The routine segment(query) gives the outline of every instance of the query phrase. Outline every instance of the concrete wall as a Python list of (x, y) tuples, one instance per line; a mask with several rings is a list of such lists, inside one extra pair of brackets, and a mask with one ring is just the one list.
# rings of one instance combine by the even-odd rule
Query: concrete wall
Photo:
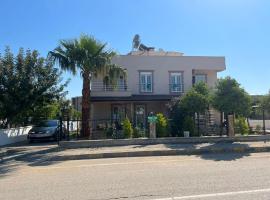
[(123, 67), (127, 69), (128, 75), (128, 87), (131, 91), (132, 94), (140, 94), (139, 89), (139, 71), (153, 71), (153, 93), (146, 93), (147, 95), (152, 94), (170, 94), (169, 85), (169, 71), (179, 71), (183, 72), (184, 91), (189, 90), (192, 86), (192, 77), (193, 71), (199, 72), (203, 72), (207, 74), (207, 82), (210, 87), (214, 87), (217, 77), (217, 72), (225, 70), (225, 57), (211, 57), (189, 56), (142, 56), (127, 55), (123, 56), (119, 56), (114, 58), (112, 62)]
[(22, 127), (7, 129), (0, 129), (0, 146), (1, 146), (18, 142), (22, 141), (27, 140), (27, 135), (29, 131), (32, 127), (33, 126), (28, 126), (26, 127)]

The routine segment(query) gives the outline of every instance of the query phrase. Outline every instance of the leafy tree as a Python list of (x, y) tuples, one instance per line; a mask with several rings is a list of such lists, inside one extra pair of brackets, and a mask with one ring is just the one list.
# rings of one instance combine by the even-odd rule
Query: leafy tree
[(185, 111), (182, 107), (180, 103), (180, 101), (181, 97), (175, 97), (169, 102), (167, 106), (169, 110), (170, 117), (169, 126), (171, 133), (171, 134), (173, 137), (178, 136), (183, 136), (183, 125), (184, 119), (186, 115)]
[(196, 84), (195, 84), (193, 88), (186, 93), (182, 98), (180, 104), (181, 102), (182, 107), (186, 112), (189, 116), (194, 116), (196, 112), (197, 116), (197, 121), (198, 119), (197, 127), (198, 135), (199, 133), (200, 128), (199, 125), (199, 118), (200, 114), (204, 114), (209, 107), (210, 100), (209, 95), (209, 90), (206, 85), (206, 84), (201, 82)]
[[(171, 123), (170, 123), (172, 131), (172, 135), (175, 136), (175, 135), (182, 136), (182, 132), (184, 131), (185, 123), (183, 122), (188, 121), (189, 124), (191, 120), (185, 118), (194, 118), (195, 113), (199, 114), (203, 114), (208, 108), (210, 103), (209, 90), (206, 84), (201, 82), (196, 84), (182, 97), (178, 97), (173, 99), (168, 105), (170, 112)], [(198, 124), (198, 131), (199, 129), (199, 122)], [(192, 119), (192, 120), (194, 124), (194, 120)]]
[[(222, 113), (224, 112), (226, 118), (228, 118), (228, 114), (234, 114), (238, 116), (241, 116), (246, 117), (250, 114), (251, 108), (251, 99), (247, 92), (242, 88), (241, 88), (239, 83), (234, 79), (230, 77), (226, 77), (226, 78), (219, 79), (217, 84), (216, 86), (216, 90), (213, 96), (212, 103), (213, 107)], [(227, 134), (228, 132), (228, 125), (227, 127)]]
[[(194, 122), (193, 118), (189, 116), (185, 116), (183, 124), (183, 129), (184, 131), (188, 131), (190, 132), (190, 136), (197, 136), (199, 135), (195, 135), (195, 129)], [(199, 134), (198, 132), (197, 134)]]
[(125, 118), (124, 122), (123, 120), (123, 131), (125, 138), (131, 138), (133, 134), (133, 130), (132, 125), (129, 119), (128, 118)]
[(263, 97), (259, 100), (258, 104), (259, 108), (260, 111), (264, 110), (270, 112), (270, 94), (269, 94), (262, 96)]
[(58, 69), (54, 68), (52, 62), (39, 56), (39, 53), (35, 50), (31, 51), (27, 50), (25, 54), (24, 51), (21, 47), (17, 56), (15, 58), (9, 47), (6, 47), (4, 55), (0, 59), (0, 111), (1, 109), (0, 118), (2, 121), (2, 126), (5, 127), (12, 124), (21, 124), (26, 121), (27, 118), (31, 117), (37, 108), (49, 104), (62, 97), (65, 96), (64, 88), (67, 84), (67, 82), (62, 84), (61, 74)]
[(243, 135), (247, 135), (249, 132), (249, 128), (248, 124), (246, 120), (246, 118), (242, 117), (238, 117), (235, 121), (235, 132), (238, 133), (242, 134)]
[(157, 116), (156, 129), (157, 137), (166, 137), (168, 136), (168, 132), (167, 125), (168, 127), (168, 122), (166, 118), (162, 113), (159, 113), (155, 116)]
[(60, 67), (64, 70), (71, 71), (75, 75), (79, 71), (82, 76), (83, 80), (82, 99), (82, 137), (90, 137), (90, 126), (89, 122), (90, 118), (90, 86), (91, 80), (93, 76), (102, 76), (106, 82), (115, 85), (116, 81), (119, 76), (125, 76), (126, 74), (124, 69), (111, 63), (111, 58), (116, 55), (114, 52), (105, 49), (106, 45), (98, 41), (92, 36), (82, 35), (79, 39), (67, 40), (61, 40), (59, 46), (54, 49), (55, 50), (49, 52), (49, 56), (53, 59), (55, 63), (58, 63)]

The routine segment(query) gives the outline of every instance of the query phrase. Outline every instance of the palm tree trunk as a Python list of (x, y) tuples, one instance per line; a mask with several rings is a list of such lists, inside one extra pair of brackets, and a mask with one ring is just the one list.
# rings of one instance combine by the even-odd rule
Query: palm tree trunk
[(88, 71), (84, 71), (82, 77), (83, 75), (83, 81), (82, 98), (82, 134), (81, 136), (85, 138), (90, 138), (90, 72)]

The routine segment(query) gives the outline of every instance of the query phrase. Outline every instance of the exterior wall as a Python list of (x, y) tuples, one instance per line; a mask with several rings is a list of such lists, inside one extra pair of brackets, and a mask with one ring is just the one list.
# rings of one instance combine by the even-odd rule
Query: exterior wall
[(139, 71), (153, 71), (153, 93), (146, 93), (149, 94), (170, 94), (169, 87), (169, 71), (179, 71), (183, 72), (184, 80), (184, 92), (192, 87), (192, 74), (193, 70), (207, 72), (209, 79), (208, 84), (211, 88), (215, 86), (216, 77), (217, 72), (225, 69), (225, 57), (210, 57), (188, 56), (139, 56), (127, 55), (125, 56), (121, 56), (115, 57), (112, 61), (113, 63), (121, 66), (127, 69), (128, 77), (128, 87), (131, 91), (132, 94), (141, 94), (139, 90)]
[(22, 127), (6, 129), (0, 129), (0, 146), (1, 146), (14, 143), (23, 141), (27, 140), (27, 135), (29, 131), (32, 127), (33, 126), (28, 126), (26, 127)]
[(193, 75), (198, 75), (203, 74), (207, 75), (207, 84), (211, 90), (212, 87), (212, 89), (214, 88), (217, 81), (217, 73), (216, 71), (208, 70), (194, 70), (193, 73)]
[(91, 107), (91, 111), (92, 119), (96, 120), (109, 119), (111, 118), (111, 103), (105, 102), (96, 102), (98, 103), (93, 103)]
[(133, 121), (134, 115), (134, 108), (135, 104), (142, 104), (146, 105), (146, 112), (147, 116), (150, 112), (156, 113), (155, 114), (160, 112), (165, 114), (169, 113), (167, 112), (166, 103), (168, 102), (114, 102), (96, 102), (91, 104), (93, 105), (91, 106), (92, 110), (92, 119), (94, 120), (98, 120), (111, 119), (111, 109), (112, 105), (120, 104), (124, 104), (126, 107), (126, 113), (128, 117), (131, 121)]

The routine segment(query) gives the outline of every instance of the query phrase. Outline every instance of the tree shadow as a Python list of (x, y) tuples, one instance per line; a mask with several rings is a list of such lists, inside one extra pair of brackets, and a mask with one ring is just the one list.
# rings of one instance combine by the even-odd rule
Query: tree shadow
[[(24, 165), (33, 167), (38, 166), (46, 166), (53, 165), (53, 164), (61, 162), (60, 160), (56, 161), (51, 159), (55, 153), (63, 151), (64, 149), (60, 147), (54, 145), (54, 146), (44, 149), (36, 150), (24, 153), (27, 150), (29, 150), (29, 147), (25, 146), (25, 147), (21, 146), (20, 148), (15, 148), (14, 150), (10, 149), (11, 152), (8, 153), (12, 153), (17, 155), (14, 157), (11, 155), (5, 158), (2, 158), (2, 160), (0, 160), (0, 177), (3, 177), (8, 175), (16, 171), (20, 167)], [(42, 147), (42, 144), (36, 144), (34, 145)]]
[(205, 149), (205, 152), (200, 155), (197, 155), (203, 159), (217, 161), (231, 161), (243, 158), (243, 157), (250, 156), (249, 149), (249, 145), (247, 144), (236, 143), (230, 142), (220, 142), (216, 143), (213, 143), (208, 146), (207, 146), (201, 148), (203, 152)]
[(203, 159), (217, 161), (230, 161), (239, 159), (246, 156), (248, 156), (251, 154), (247, 151), (251, 151), (248, 144), (244, 144), (226, 141), (225, 142), (205, 143), (191, 143), (183, 144), (185, 143), (179, 144), (165, 144), (167, 148), (182, 151), (184, 152), (179, 152), (179, 155), (197, 155), (197, 156), (202, 158)]

